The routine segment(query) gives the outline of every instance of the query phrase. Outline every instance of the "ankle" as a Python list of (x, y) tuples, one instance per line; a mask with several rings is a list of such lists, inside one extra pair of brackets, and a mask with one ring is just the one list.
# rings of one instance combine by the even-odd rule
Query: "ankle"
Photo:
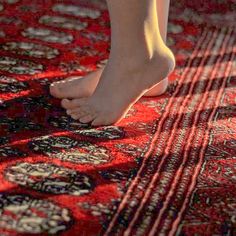
[(125, 72), (129, 71), (129, 73), (135, 72), (140, 70), (141, 69), (145, 70), (145, 68), (155, 67), (159, 67), (159, 65), (162, 65), (163, 70), (164, 70), (168, 73), (169, 73), (174, 70), (175, 66), (175, 59), (174, 55), (170, 49), (165, 45), (162, 46), (162, 47), (154, 50), (151, 57), (147, 54), (145, 50), (141, 50), (137, 49), (134, 53), (130, 53), (129, 55), (126, 53), (121, 53), (120, 51), (114, 52), (110, 54), (108, 62), (115, 66), (120, 68), (120, 70), (125, 70)]
[(159, 64), (160, 65), (164, 64), (166, 68), (168, 73), (170, 73), (174, 70), (176, 63), (175, 57), (173, 53), (170, 48), (169, 48), (165, 45), (159, 50), (154, 53), (153, 57), (153, 61)]
[[(169, 49), (159, 34), (156, 32), (148, 34), (148, 30), (145, 31), (147, 32), (142, 32), (139, 36), (132, 40), (129, 36), (129, 38), (125, 37), (119, 39), (118, 37), (113, 39), (112, 40), (110, 54), (110, 58), (117, 58), (117, 60), (124, 61), (126, 60), (127, 62), (131, 61), (140, 62), (141, 65), (145, 62), (149, 62), (154, 57), (156, 57), (161, 56), (166, 54), (170, 54)], [(170, 55), (168, 56), (172, 57), (174, 56)]]

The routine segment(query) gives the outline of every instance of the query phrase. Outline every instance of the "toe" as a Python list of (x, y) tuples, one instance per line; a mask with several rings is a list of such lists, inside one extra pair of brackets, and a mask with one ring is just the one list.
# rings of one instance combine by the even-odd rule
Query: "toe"
[(71, 114), (71, 118), (75, 119), (73, 120), (78, 120), (79, 118), (79, 114), (75, 113), (76, 114)]
[(79, 119), (80, 122), (83, 123), (89, 123), (95, 119), (96, 115), (95, 113), (93, 114), (86, 115)]
[[(90, 114), (84, 111), (79, 110), (75, 112), (74, 110), (70, 115), (73, 119), (78, 120), (79, 120), (83, 117), (89, 116)], [(90, 122), (89, 120), (88, 122)], [(91, 115), (92, 117), (92, 114)]]
[(73, 110), (69, 109), (67, 110), (66, 111), (67, 115), (69, 115), (73, 114)]
[(50, 93), (53, 97), (60, 98), (61, 98), (60, 95), (60, 93), (58, 85), (56, 83), (52, 83), (49, 88), (50, 92)]
[(71, 113), (76, 113), (81, 112), (85, 114), (89, 114), (93, 112), (92, 111), (90, 107), (85, 105), (83, 106), (77, 106), (73, 108), (71, 108), (67, 110), (69, 112), (67, 113), (73, 114)]
[(69, 109), (73, 109), (73, 105), (71, 100), (67, 99), (62, 99), (61, 104), (62, 107), (69, 110)]
[(67, 99), (63, 99), (61, 102), (62, 107), (64, 107), (66, 109), (75, 109), (86, 104), (87, 99), (83, 98), (79, 99), (73, 99), (71, 100)]
[(74, 108), (76, 107), (85, 106), (87, 101), (87, 99), (85, 98), (81, 98), (79, 99), (72, 99), (72, 104)]
[(79, 108), (72, 110), (67, 110), (67, 114), (71, 116), (71, 117), (75, 115), (76, 115), (76, 117), (80, 118), (89, 114), (89, 113)]
[(98, 126), (107, 125), (107, 121), (106, 121), (105, 117), (101, 116), (99, 116), (95, 118), (91, 124), (93, 126)]

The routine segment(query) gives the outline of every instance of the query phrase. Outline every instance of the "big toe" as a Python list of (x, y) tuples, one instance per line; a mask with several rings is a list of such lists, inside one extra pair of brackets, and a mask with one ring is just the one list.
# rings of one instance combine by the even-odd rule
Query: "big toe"
[(62, 99), (64, 98), (68, 98), (70, 97), (70, 93), (69, 95), (70, 90), (67, 83), (65, 82), (67, 81), (57, 81), (59, 82), (55, 82), (50, 85), (50, 92), (54, 97)]
[(58, 98), (62, 98), (61, 90), (59, 84), (57, 83), (52, 83), (49, 88), (50, 92), (50, 94), (54, 97)]

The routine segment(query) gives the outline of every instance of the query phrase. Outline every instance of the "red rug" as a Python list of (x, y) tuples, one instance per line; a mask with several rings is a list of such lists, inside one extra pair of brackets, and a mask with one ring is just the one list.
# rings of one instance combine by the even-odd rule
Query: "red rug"
[(95, 129), (71, 120), (59, 106), (60, 101), (51, 97), (48, 91), (48, 86), (51, 82), (72, 75), (83, 75), (102, 65), (108, 57), (110, 34), (108, 13), (104, 1), (100, 0), (87, 1), (83, 0), (0, 0), (0, 171), (0, 236), (18, 235), (116, 235), (236, 235), (236, 142), (235, 63), (236, 43), (235, 38), (236, 6), (235, 1), (190, 1), (171, 3), (168, 33), (168, 44), (176, 55), (177, 67), (170, 77), (171, 84), (163, 96), (156, 98), (142, 98), (130, 111), (119, 126), (100, 127)]

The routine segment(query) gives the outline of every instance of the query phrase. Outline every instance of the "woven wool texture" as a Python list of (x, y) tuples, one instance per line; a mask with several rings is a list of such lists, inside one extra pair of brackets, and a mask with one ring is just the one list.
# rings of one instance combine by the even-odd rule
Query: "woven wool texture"
[(236, 235), (236, 168), (236, 135), (235, 102), (236, 68), (235, 64), (236, 42), (236, 6), (235, 1), (187, 1), (171, 1), (168, 31), (168, 44), (175, 54), (177, 63), (175, 71), (169, 77), (170, 84), (165, 94), (159, 97), (142, 97), (132, 108), (126, 116), (118, 125), (94, 128), (70, 119), (60, 105), (60, 100), (50, 97), (48, 88), (50, 83), (74, 75), (83, 76), (106, 63), (110, 48), (110, 31), (109, 16), (105, 1), (65, 0), (0, 0), (0, 235), (60, 235), (64, 236), (127, 235)]

